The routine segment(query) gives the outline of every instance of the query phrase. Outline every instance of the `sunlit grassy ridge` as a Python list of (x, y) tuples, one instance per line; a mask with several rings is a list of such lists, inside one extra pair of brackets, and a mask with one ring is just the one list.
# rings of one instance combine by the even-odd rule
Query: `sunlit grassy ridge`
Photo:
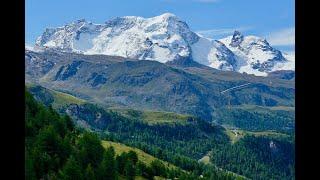
[(62, 106), (68, 104), (82, 104), (86, 102), (85, 100), (78, 98), (69, 94), (56, 91), (52, 91), (52, 94), (54, 97), (53, 107), (57, 107)]
[[(116, 155), (119, 155), (124, 152), (128, 152), (131, 150), (137, 153), (138, 157), (139, 160), (143, 162), (147, 165), (150, 165), (152, 161), (156, 160), (157, 158), (149, 154), (148, 154), (141, 150), (133, 147), (130, 147), (120, 143), (108, 141), (102, 141), (102, 144), (104, 148), (107, 148), (111, 146), (115, 149)], [(160, 160), (163, 164), (169, 168), (177, 168), (177, 167), (167, 162)]]
[(183, 124), (187, 122), (188, 117), (191, 117), (187, 115), (185, 115), (169, 112), (151, 111), (144, 111), (142, 115), (142, 119), (149, 124), (164, 123), (179, 123)]
[(57, 108), (58, 109), (63, 106), (71, 104), (82, 104), (86, 102), (85, 100), (81, 99), (70, 94), (54, 90), (45, 88), (34, 84), (29, 83), (25, 85), (31, 92), (35, 93), (37, 98), (40, 99), (45, 102), (48, 102), (48, 104), (51, 104), (53, 108)]
[(276, 138), (289, 138), (290, 136), (286, 134), (273, 131), (262, 131), (256, 132), (248, 131), (237, 129), (233, 129), (225, 128), (225, 133), (227, 134), (230, 139), (231, 143), (233, 144), (238, 141), (246, 135), (252, 135), (257, 137), (262, 136), (264, 136)]
[(186, 124), (189, 117), (191, 117), (190, 115), (174, 113), (174, 112), (154, 111), (143, 111), (128, 109), (122, 109), (114, 108), (111, 110), (118, 112), (124, 116), (131, 118), (137, 119), (149, 124), (149, 125), (158, 124), (164, 124), (162, 123), (169, 124)]

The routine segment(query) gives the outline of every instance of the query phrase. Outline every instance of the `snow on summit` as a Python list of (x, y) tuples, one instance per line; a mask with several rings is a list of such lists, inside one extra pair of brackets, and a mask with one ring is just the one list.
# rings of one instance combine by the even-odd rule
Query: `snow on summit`
[(165, 62), (176, 59), (180, 57), (185, 57), (190, 55), (190, 49), (189, 44), (193, 43), (197, 40), (197, 36), (190, 30), (186, 23), (182, 22), (175, 15), (168, 13), (158, 16), (150, 18), (146, 18), (131, 16), (119, 17), (108, 21), (104, 24), (94, 24), (85, 20), (77, 21), (63, 27), (54, 29), (47, 29), (45, 33), (38, 39), (36, 45), (51, 48), (56, 48), (68, 51), (77, 52), (87, 54), (97, 54), (114, 55), (140, 59), (157, 60), (161, 62)]
[[(267, 75), (268, 72), (279, 70), (285, 70), (278, 68), (285, 66), (290, 62), (283, 55), (280, 51), (270, 46), (270, 45), (265, 39), (255, 36), (243, 36), (240, 32), (236, 31), (233, 35), (219, 40), (226, 45), (234, 54), (238, 60), (236, 66), (236, 71), (241, 72), (263, 76)], [(293, 69), (285, 69), (288, 70), (295, 70)]]
[(289, 61), (283, 56), (281, 52), (271, 47), (267, 41), (258, 37), (252, 36), (244, 36), (236, 30), (234, 35), (220, 40), (214, 40), (203, 37), (191, 31), (186, 23), (173, 14), (169, 13), (165, 13), (161, 15), (149, 18), (133, 16), (118, 17), (105, 22), (104, 24), (95, 24), (82, 19), (58, 28), (47, 28), (43, 34), (37, 40), (35, 46), (37, 48), (57, 49), (63, 51), (87, 54), (101, 54), (126, 57), (144, 60), (154, 60), (164, 63), (185, 58), (189, 58), (200, 63), (217, 69), (224, 70), (235, 71), (264, 76), (269, 72), (285, 68), (290, 70), (294, 70), (293, 65), (286, 65)]

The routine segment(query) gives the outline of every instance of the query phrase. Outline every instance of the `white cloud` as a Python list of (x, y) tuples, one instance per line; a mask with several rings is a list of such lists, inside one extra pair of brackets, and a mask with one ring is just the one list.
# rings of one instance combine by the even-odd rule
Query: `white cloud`
[(289, 28), (282, 29), (278, 31), (272, 33), (268, 36), (267, 37), (268, 42), (272, 45), (275, 46), (290, 46), (295, 45), (295, 28), (293, 27)]
[(207, 37), (211, 37), (225, 35), (229, 35), (233, 34), (235, 30), (237, 30), (241, 32), (242, 32), (252, 29), (252, 27), (248, 27), (231, 28), (213, 29), (205, 30), (202, 30), (195, 32), (203, 36)]

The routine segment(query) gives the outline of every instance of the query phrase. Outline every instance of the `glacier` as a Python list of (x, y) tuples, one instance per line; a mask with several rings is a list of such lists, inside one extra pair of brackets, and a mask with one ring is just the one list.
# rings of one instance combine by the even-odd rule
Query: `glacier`
[(216, 69), (228, 71), (233, 71), (261, 76), (266, 76), (271, 72), (281, 70), (294, 70), (294, 57), (284, 53), (272, 47), (265, 39), (255, 36), (243, 36), (239, 31), (235, 31), (233, 35), (222, 39), (216, 40), (204, 37), (190, 30), (189, 26), (175, 15), (171, 13), (165, 13), (161, 15), (149, 18), (130, 16), (118, 17), (107, 21), (103, 24), (95, 24), (84, 19), (78, 20), (64, 26), (55, 28), (47, 28), (41, 36), (36, 41), (34, 49), (38, 50), (43, 49), (52, 49), (61, 51), (88, 54), (100, 54), (125, 57), (126, 58), (144, 60), (152, 60), (164, 63), (181, 59), (189, 58), (199, 63)]

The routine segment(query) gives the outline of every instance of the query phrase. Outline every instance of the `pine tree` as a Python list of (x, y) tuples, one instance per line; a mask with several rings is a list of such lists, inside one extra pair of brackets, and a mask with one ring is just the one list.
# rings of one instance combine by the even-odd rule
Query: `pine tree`
[(131, 150), (127, 153), (127, 158), (132, 161), (135, 166), (138, 161), (138, 157), (136, 153), (137, 152), (135, 152)]
[(165, 177), (166, 175), (166, 169), (163, 163), (160, 161), (156, 159), (157, 160), (152, 161), (150, 167), (151, 165), (151, 168), (153, 175), (157, 176), (161, 176)]
[(124, 174), (124, 170), (127, 159), (127, 153), (123, 152), (121, 155), (116, 157), (116, 167), (117, 171), (121, 174)]
[(134, 164), (131, 160), (128, 160), (125, 165), (124, 171), (126, 176), (128, 180), (134, 180), (135, 178), (135, 172), (136, 172)]
[(68, 129), (71, 131), (74, 130), (74, 125), (72, 119), (67, 115), (65, 115), (64, 118), (64, 120)]
[(147, 167), (146, 164), (140, 161), (136, 164), (137, 175), (142, 176), (144, 176), (147, 171)]
[(92, 164), (88, 164), (88, 165), (85, 171), (84, 176), (84, 180), (92, 180), (96, 179), (94, 171), (91, 165)]
[(104, 154), (103, 159), (101, 163), (98, 168), (98, 178), (102, 180), (111, 180), (115, 179), (116, 175), (116, 166), (114, 156), (115, 156), (115, 152), (113, 147), (112, 146), (107, 149), (107, 150)]
[(72, 157), (70, 157), (67, 161), (65, 165), (62, 170), (61, 174), (61, 178), (67, 180), (72, 180), (70, 179), (79, 180), (83, 180), (83, 175), (81, 169), (81, 168), (76, 160)]
[(97, 136), (96, 134), (85, 132), (81, 138), (79, 139), (78, 148), (79, 149), (78, 158), (80, 161), (83, 168), (84, 166), (84, 168), (89, 164), (91, 164), (93, 167), (94, 168), (98, 167), (102, 160), (104, 151), (105, 151), (102, 145), (101, 146), (101, 142)]

